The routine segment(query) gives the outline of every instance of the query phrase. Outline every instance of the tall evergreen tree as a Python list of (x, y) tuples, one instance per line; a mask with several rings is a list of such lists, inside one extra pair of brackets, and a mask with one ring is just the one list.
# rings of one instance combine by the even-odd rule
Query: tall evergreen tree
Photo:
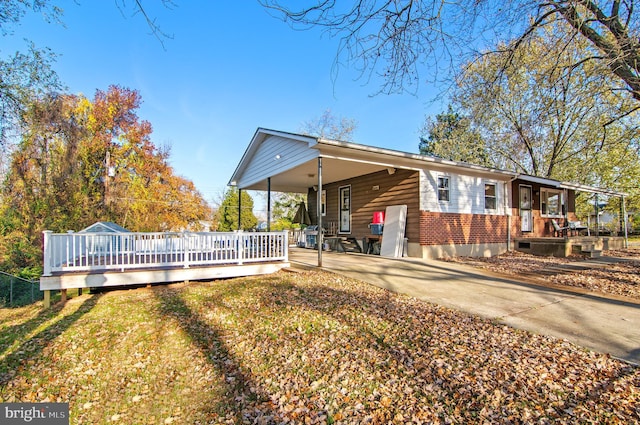
[[(221, 231), (229, 231), (238, 230), (238, 208), (239, 190), (234, 187), (230, 187), (226, 192), (223, 200), (217, 211), (214, 220), (217, 226), (216, 230)], [(247, 230), (254, 229), (258, 224), (257, 219), (253, 213), (254, 202), (252, 198), (246, 191), (242, 191), (242, 210), (240, 216), (240, 230)]]

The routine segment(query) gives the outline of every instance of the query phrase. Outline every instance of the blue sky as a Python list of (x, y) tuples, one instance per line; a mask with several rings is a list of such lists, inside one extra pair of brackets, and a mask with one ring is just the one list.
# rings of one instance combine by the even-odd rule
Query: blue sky
[(79, 4), (68, 0), (64, 6), (63, 25), (45, 23), (41, 16), (30, 14), (15, 28), (12, 35), (1, 37), (0, 53), (4, 58), (25, 47), (24, 38), (33, 41), (38, 48), (50, 47), (59, 56), (54, 67), (71, 93), (82, 93), (92, 99), (96, 89), (106, 90), (112, 84), (139, 90), (143, 100), (138, 116), (152, 123), (153, 129), (152, 141), (158, 146), (171, 145), (171, 164), (177, 173), (193, 181), (207, 200), (219, 198), (257, 127), (297, 132), (303, 123), (318, 117), (328, 108), (335, 116), (355, 119), (359, 123), (354, 142), (411, 152), (418, 152), (419, 130), (428, 114), (440, 113), (444, 106), (432, 102), (436, 92), (435, 88), (424, 85), (416, 95), (372, 95), (380, 87), (375, 81), (368, 83), (351, 70), (341, 67), (336, 81), (332, 81), (331, 71), (339, 41), (317, 30), (296, 31), (272, 16), (255, 1), (246, 0), (222, 2), (183, 0), (172, 10), (162, 7), (160, 1), (146, 2), (147, 11), (172, 38), (164, 40), (164, 47), (151, 33), (141, 15), (134, 15), (132, 10), (120, 11), (113, 1), (82, 0)]

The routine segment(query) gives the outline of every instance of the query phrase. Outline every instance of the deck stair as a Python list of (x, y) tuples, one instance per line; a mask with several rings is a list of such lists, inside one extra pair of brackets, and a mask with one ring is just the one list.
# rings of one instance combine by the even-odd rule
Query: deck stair
[(362, 251), (361, 247), (360, 246), (356, 239), (357, 238), (349, 237), (342, 241), (342, 244), (345, 252), (354, 252), (361, 253)]
[(329, 247), (332, 251), (341, 252), (351, 252), (362, 253), (362, 250), (356, 238), (352, 237), (330, 237), (326, 239), (326, 240), (329, 245)]
[(582, 255), (586, 256), (590, 258), (597, 258), (602, 256), (602, 250), (596, 248), (595, 244), (591, 243), (586, 243), (584, 244), (579, 244), (573, 245), (572, 250), (574, 254)]
[(592, 249), (584, 249), (583, 248), (582, 253), (591, 258), (596, 258), (601, 257), (602, 253), (602, 250)]

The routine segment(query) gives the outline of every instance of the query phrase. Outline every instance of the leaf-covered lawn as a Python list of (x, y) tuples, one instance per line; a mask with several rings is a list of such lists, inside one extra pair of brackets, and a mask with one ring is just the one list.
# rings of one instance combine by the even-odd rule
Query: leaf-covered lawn
[(450, 262), (461, 262), (465, 264), (497, 272), (516, 276), (523, 275), (530, 277), (538, 275), (542, 281), (562, 286), (579, 288), (598, 293), (627, 297), (640, 300), (640, 249), (628, 249), (626, 250), (613, 250), (602, 252), (605, 255), (622, 259), (619, 263), (611, 264), (604, 264), (599, 267), (594, 267), (583, 270), (571, 271), (562, 270), (563, 265), (579, 264), (584, 261), (584, 257), (576, 255), (565, 258), (538, 256), (515, 251), (509, 252), (498, 256), (483, 258), (457, 257), (443, 259)]
[(86, 295), (70, 300), (65, 307), (43, 311), (34, 306), (0, 312), (0, 401), (69, 401), (72, 423), (77, 424), (332, 423), (632, 423), (640, 421), (640, 369), (557, 339), (539, 336), (389, 292), (339, 275), (320, 272), (280, 273), (276, 275)]

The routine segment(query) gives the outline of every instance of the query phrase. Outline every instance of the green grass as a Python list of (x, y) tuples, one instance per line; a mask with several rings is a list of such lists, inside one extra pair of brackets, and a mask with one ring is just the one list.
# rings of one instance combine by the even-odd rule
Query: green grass
[(523, 332), (366, 285), (337, 275), (315, 272), (295, 274), (281, 272), (276, 275), (111, 292), (73, 298), (65, 305), (42, 311), (39, 306), (0, 310), (0, 402), (70, 402), (72, 424), (255, 423), (359, 423), (520, 422), (551, 421), (556, 423), (638, 421), (640, 372), (636, 368), (560, 341)]

